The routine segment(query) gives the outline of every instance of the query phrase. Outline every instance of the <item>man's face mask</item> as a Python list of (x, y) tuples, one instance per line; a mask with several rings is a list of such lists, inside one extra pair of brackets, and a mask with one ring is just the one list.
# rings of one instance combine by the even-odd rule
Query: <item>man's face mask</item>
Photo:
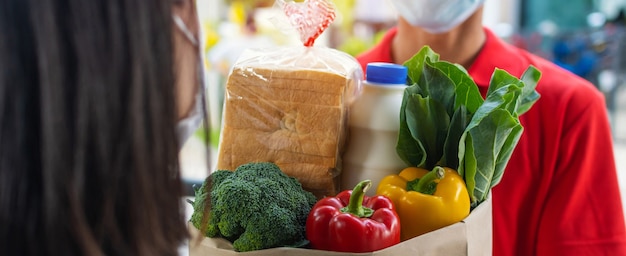
[[(198, 58), (197, 72), (199, 84), (197, 90), (194, 101), (194, 105), (189, 114), (178, 122), (176, 128), (177, 136), (181, 147), (186, 141), (199, 127), (204, 117), (204, 112), (203, 108), (205, 99), (204, 94), (205, 90), (204, 79), (204, 69), (202, 63), (202, 57), (199, 53)], [(178, 27), (185, 36), (194, 46), (198, 47), (200, 54), (200, 42), (187, 27), (180, 17), (176, 15), (173, 15), (174, 24)]]
[(447, 32), (461, 23), (471, 16), (484, 2), (484, 0), (390, 0), (400, 15), (410, 24), (414, 26), (420, 27), (429, 32), (434, 34)]

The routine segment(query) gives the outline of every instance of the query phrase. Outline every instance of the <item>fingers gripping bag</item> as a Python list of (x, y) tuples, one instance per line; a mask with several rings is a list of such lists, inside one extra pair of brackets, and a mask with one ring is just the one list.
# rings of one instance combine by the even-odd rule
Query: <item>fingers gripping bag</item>
[(247, 49), (239, 58), (232, 68), (226, 83), (223, 119), (223, 125), (217, 157), (217, 169), (233, 170), (238, 166), (246, 163), (263, 161), (276, 163), (284, 173), (297, 179), (305, 189), (313, 193), (318, 197), (331, 196), (339, 192), (339, 176), (341, 172), (341, 159), (347, 134), (347, 122), (349, 105), (358, 96), (363, 78), (362, 70), (356, 59), (345, 53), (329, 48), (313, 46), (315, 39), (331, 24), (335, 17), (334, 5), (327, 0), (307, 0), (303, 2), (295, 2), (291, 0), (276, 0), (276, 6), (282, 9), (290, 25), (298, 31), (303, 45), (253, 49)]

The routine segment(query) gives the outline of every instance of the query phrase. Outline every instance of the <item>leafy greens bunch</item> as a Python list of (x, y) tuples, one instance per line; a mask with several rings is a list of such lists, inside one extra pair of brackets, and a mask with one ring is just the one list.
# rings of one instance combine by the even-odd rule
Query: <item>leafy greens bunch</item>
[(496, 69), (492, 76), (486, 98), (483, 99), (476, 85), (465, 69), (460, 65), (438, 60), (440, 56), (427, 46), (404, 64), (408, 69), (408, 76), (412, 85), (405, 89), (401, 110), (399, 137), (396, 149), (399, 156), (407, 164), (431, 170), (434, 166), (445, 166), (455, 169), (465, 180), (473, 208), (485, 200), (491, 188), (500, 182), (506, 165), (523, 132), (523, 128), (518, 117), (526, 112), (541, 97), (535, 89), (542, 73), (531, 65), (519, 79), (500, 69)]

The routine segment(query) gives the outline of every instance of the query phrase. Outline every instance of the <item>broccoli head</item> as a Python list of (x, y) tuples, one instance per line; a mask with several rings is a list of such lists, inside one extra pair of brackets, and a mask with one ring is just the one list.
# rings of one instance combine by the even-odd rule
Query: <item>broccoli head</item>
[[(284, 246), (293, 246), (301, 244), (306, 241), (305, 234), (305, 225), (308, 214), (317, 200), (312, 193), (305, 191), (297, 180), (284, 174), (276, 164), (265, 162), (256, 162), (241, 165), (234, 171), (220, 170), (213, 172), (203, 185), (212, 184), (210, 191), (211, 207), (205, 233), (209, 237), (223, 237), (232, 242), (235, 250), (242, 252)], [(194, 213), (192, 220), (200, 223), (204, 212), (203, 207), (198, 206), (197, 211), (194, 204)], [(196, 192), (196, 204), (201, 200), (207, 200), (208, 194), (197, 193), (202, 192), (202, 188)], [(203, 227), (194, 223), (197, 228)]]

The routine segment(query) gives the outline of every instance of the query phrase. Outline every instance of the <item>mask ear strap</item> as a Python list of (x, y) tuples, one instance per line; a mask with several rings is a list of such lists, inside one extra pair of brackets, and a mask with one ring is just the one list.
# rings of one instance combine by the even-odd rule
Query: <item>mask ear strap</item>
[(197, 39), (193, 34), (187, 27), (183, 21), (178, 15), (174, 14), (173, 13), (172, 17), (175, 24), (194, 46), (198, 46), (199, 44)]

